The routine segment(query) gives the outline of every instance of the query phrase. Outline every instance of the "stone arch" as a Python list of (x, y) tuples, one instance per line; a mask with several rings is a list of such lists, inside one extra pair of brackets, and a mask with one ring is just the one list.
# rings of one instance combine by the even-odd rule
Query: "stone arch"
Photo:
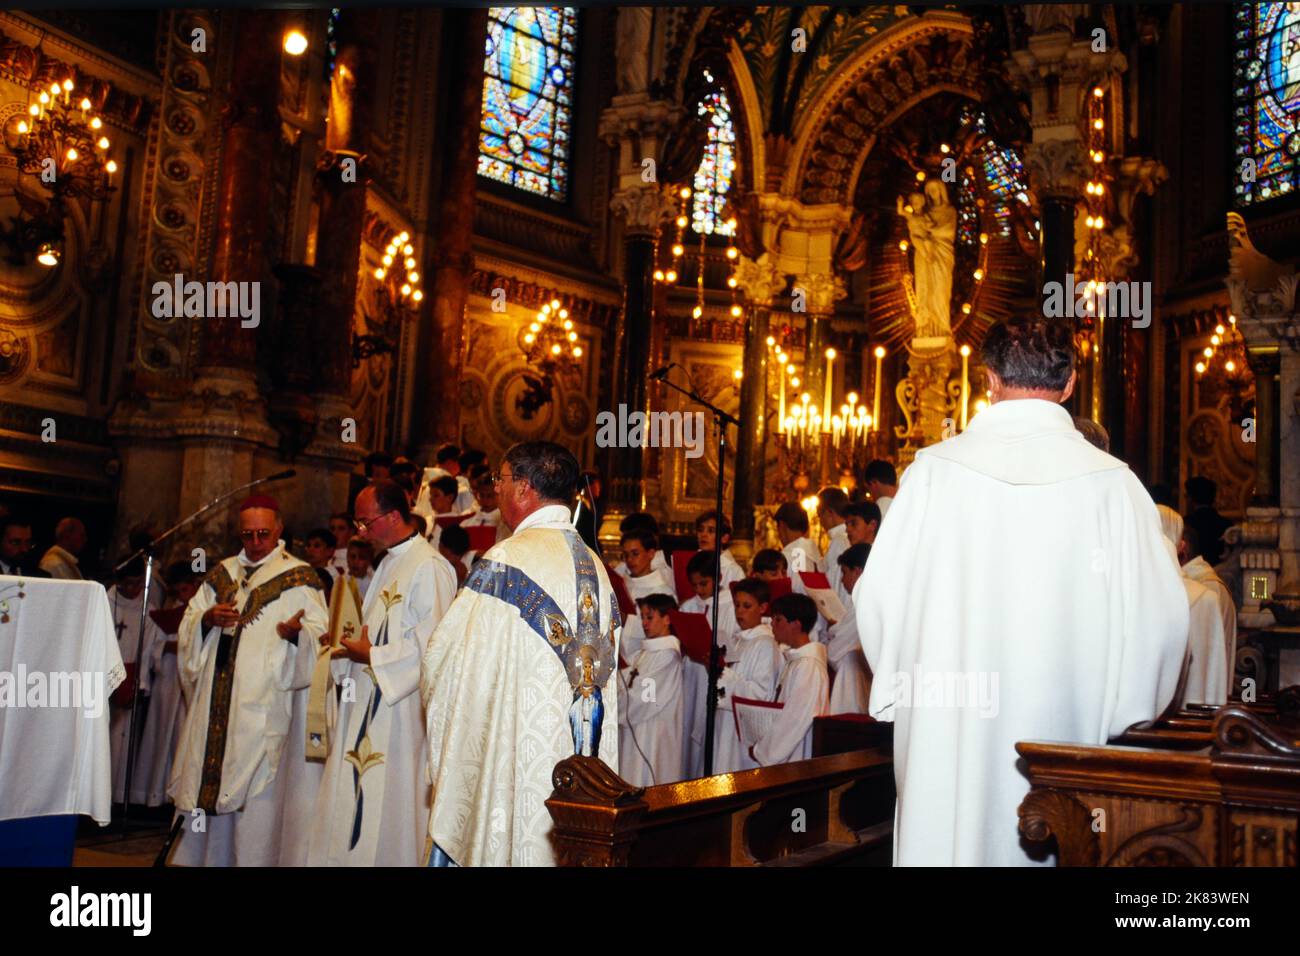
[(976, 50), (974, 29), (967, 16), (947, 11), (930, 11), (921, 17), (904, 20), (883, 31), (842, 66), (839, 78), (825, 86), (797, 129), (781, 191), (807, 204), (851, 204), (858, 176), (875, 142), (876, 133), (921, 101), (940, 92), (951, 92), (982, 102), (988, 93), (984, 63)]

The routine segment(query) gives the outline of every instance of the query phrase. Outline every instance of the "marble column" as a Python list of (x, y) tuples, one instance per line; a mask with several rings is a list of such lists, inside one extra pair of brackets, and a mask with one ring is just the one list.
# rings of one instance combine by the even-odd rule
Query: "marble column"
[(771, 387), (768, 376), (769, 364), (767, 343), (773, 301), (783, 290), (787, 281), (770, 256), (764, 255), (757, 261), (742, 257), (737, 268), (738, 284), (750, 305), (744, 345), (739, 414), (740, 425), (737, 443), (732, 513), (734, 551), (739, 561), (747, 562), (754, 550), (755, 507), (764, 501), (768, 406)]
[[(814, 273), (800, 276), (795, 281), (795, 287), (805, 290), (807, 309), (807, 328), (805, 373), (812, 405), (820, 411), (824, 406), (825, 391), (826, 349), (834, 346), (831, 326), (835, 310), (835, 303), (847, 295), (843, 280), (833, 273)], [(818, 487), (838, 479), (838, 471), (834, 468), (828, 440), (824, 442), (820, 474), (809, 476)], [(831, 395), (832, 414), (838, 406)], [(829, 422), (823, 426), (829, 430)]]
[(444, 164), (434, 231), (434, 268), (429, 290), (428, 322), (421, 325), (415, 409), (416, 451), (418, 458), (431, 463), (436, 446), (444, 441), (460, 441), (460, 379), (464, 351), (465, 313), (473, 270), (472, 241), (477, 182), (477, 162), (482, 103), (483, 47), (488, 21), (487, 7), (469, 10), (447, 10), (444, 14), (445, 43), (442, 54), (450, 59), (446, 76), (450, 77), (447, 120), (444, 126), (451, 140), (444, 149)]

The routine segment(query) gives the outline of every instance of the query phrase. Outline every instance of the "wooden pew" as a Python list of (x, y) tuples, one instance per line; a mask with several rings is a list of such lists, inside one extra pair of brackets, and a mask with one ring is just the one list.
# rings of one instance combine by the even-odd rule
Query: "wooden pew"
[(1025, 760), (1032, 789), (1020, 806), (1020, 833), (1031, 842), (1056, 841), (1061, 866), (1296, 866), (1300, 809), (1300, 731), (1292, 721), (1269, 720), (1258, 711), (1238, 705), (1219, 708), (1212, 719), (1207, 744), (1197, 749), (1068, 745), (1022, 741), (1016, 749)]
[[(1135, 724), (1120, 735), (1108, 741), (1113, 745), (1185, 750), (1196, 750), (1211, 745), (1213, 736), (1212, 727), (1220, 707), (1195, 704), (1168, 712), (1152, 721)], [(1260, 701), (1246, 704), (1234, 700), (1230, 704), (1250, 711), (1267, 722), (1284, 725), (1300, 725), (1300, 687), (1292, 686)]]
[(553, 775), (554, 792), (546, 802), (554, 823), (553, 840), (560, 866), (768, 866), (889, 865), (892, 858), (892, 830), (895, 796), (892, 756), (879, 750), (864, 750), (753, 770), (646, 788), (633, 788), (597, 758), (573, 756), (556, 765)]

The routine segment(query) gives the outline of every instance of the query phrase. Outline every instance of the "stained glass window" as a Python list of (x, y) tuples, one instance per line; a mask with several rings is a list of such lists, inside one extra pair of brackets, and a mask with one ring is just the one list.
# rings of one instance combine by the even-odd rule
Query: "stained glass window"
[(500, 7), (490, 9), (485, 51), (485, 66), (478, 174), (554, 200), (565, 200), (567, 193), (576, 25), (576, 9), (569, 7)]
[(1297, 184), (1297, 170), (1300, 165), (1300, 135), (1297, 131), (1297, 116), (1300, 111), (1300, 7), (1293, 3), (1241, 4), (1235, 14), (1234, 102), (1233, 127), (1235, 156), (1234, 199), (1237, 206), (1245, 206), (1294, 192)]
[(339, 51), (338, 40), (338, 28), (341, 15), (341, 8), (331, 8), (327, 23), (325, 69), (325, 75), (327, 80), (332, 76), (335, 63)]
[[(708, 119), (708, 137), (703, 156), (694, 178), (692, 228), (698, 233), (731, 236), (734, 231), (724, 214), (727, 194), (731, 186), (735, 163), (735, 135), (728, 98), (720, 87), (705, 94), (697, 106), (698, 115)], [(706, 71), (705, 77), (712, 83), (714, 78)]]
[[(1011, 203), (1029, 204), (1026, 174), (1017, 152), (1009, 147), (1001, 147), (989, 140), (978, 152), (979, 165), (976, 176), (982, 181), (988, 211), (996, 225), (997, 234), (1010, 237), (1012, 227), (1010, 215)], [(959, 240), (969, 244), (977, 241), (980, 224), (977, 202), (980, 183), (963, 172), (959, 208)], [(986, 120), (982, 112), (968, 106), (961, 114), (961, 123), (974, 123), (980, 132), (985, 132)]]

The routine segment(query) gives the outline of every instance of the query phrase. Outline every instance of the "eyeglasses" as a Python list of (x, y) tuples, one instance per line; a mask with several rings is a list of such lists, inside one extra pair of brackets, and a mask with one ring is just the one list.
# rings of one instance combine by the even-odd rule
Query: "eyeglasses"
[(239, 536), (243, 541), (257, 540), (264, 541), (272, 538), (274, 534), (273, 530), (265, 529), (259, 529), (255, 530), (240, 531)]
[(494, 489), (498, 488), (501, 481), (508, 479), (524, 482), (528, 480), (519, 478), (512, 474), (493, 472), (490, 476), (492, 486)]
[(390, 510), (381, 513), (370, 519), (354, 519), (353, 523), (363, 533), (371, 526), (387, 515), (394, 512)]

